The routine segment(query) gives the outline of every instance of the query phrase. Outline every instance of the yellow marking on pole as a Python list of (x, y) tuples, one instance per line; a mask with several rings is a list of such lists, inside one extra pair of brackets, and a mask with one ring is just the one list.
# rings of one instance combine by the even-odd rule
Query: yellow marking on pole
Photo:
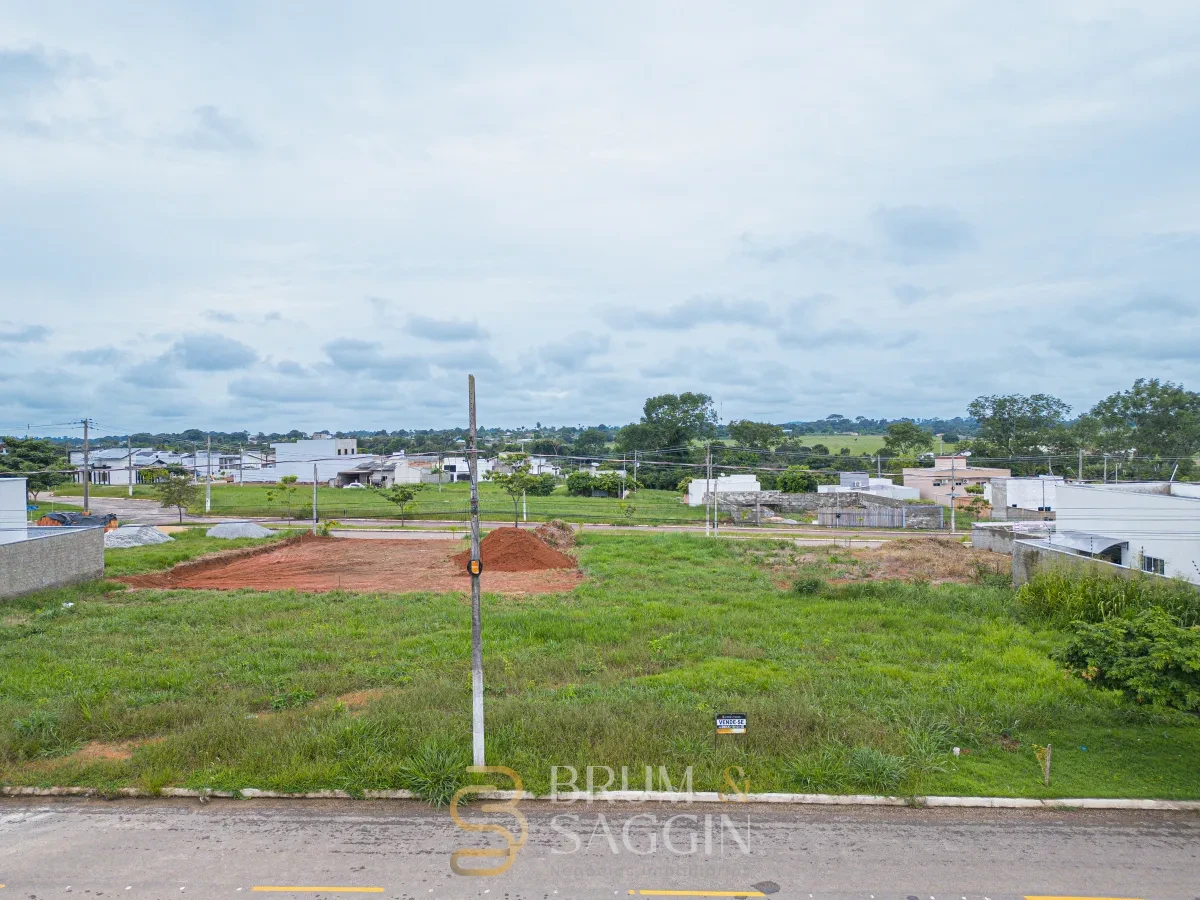
[[(639, 889), (636, 893), (641, 896), (701, 897), (763, 897), (768, 895), (756, 890), (744, 890), (726, 891), (714, 890), (710, 891), (700, 890), (671, 890), (649, 889)], [(630, 894), (635, 893), (631, 889)]]
[(254, 886), (251, 891), (258, 892), (315, 892), (338, 893), (383, 893), (385, 889), (381, 887), (322, 886)]

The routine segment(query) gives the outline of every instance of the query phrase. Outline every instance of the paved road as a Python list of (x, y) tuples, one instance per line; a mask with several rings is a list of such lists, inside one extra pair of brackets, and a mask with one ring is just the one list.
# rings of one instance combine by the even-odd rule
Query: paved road
[[(490, 900), (558, 900), (644, 896), (769, 896), (818, 900), (999, 900), (1036, 896), (1195, 900), (1200, 894), (1200, 816), (1162, 813), (796, 808), (731, 805), (634, 804), (559, 805), (523, 803), (529, 839), (507, 872), (485, 878), (453, 874), (451, 852), (501, 844), (490, 836), (455, 828), (447, 813), (404, 801), (375, 803), (258, 801), (42, 802), (0, 801), (0, 899), (83, 896), (235, 898), (270, 888), (327, 888), (321, 891), (269, 891), (281, 897), (352, 896), (351, 887), (392, 898), (486, 898)], [(518, 828), (509, 814), (470, 810), (466, 819)], [(495, 864), (500, 860), (475, 858), (461, 865)]]

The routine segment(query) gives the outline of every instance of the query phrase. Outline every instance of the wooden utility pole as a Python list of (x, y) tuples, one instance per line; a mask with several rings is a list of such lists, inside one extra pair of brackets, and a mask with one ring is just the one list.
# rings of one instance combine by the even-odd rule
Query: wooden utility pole
[(89, 419), (85, 417), (82, 421), (83, 429), (83, 511), (84, 515), (90, 514), (90, 462), (89, 439)]
[(954, 535), (956, 528), (955, 512), (956, 514), (955, 504), (956, 496), (955, 492), (956, 478), (955, 469), (956, 457), (951, 455), (951, 462), (950, 509), (951, 510), (950, 519), (950, 534)]
[(472, 624), (472, 730), (473, 764), (477, 766), (485, 766), (484, 697), (480, 574), (482, 570), (478, 490), (477, 428), (476, 421), (475, 381), (474, 375), (468, 375), (469, 408), (469, 443), (468, 458), (470, 478), (471, 557), (470, 563)]
[(127, 435), (127, 469), (128, 491), (128, 495), (131, 499), (133, 495), (134, 472), (132, 462), (131, 436)]
[(312, 532), (315, 536), (318, 531), (318, 464), (314, 461), (313, 470), (313, 487), (312, 510)]
[(1083, 480), (1083, 450), (1080, 446), (1078, 453), (1078, 479), (1081, 483)]

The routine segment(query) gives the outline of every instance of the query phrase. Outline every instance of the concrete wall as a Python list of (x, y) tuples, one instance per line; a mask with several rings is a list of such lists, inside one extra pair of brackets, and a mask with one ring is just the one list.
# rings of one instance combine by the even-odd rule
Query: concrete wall
[(100, 527), (76, 528), (63, 527), (47, 528), (30, 527), (28, 540), (0, 545), (0, 598), (16, 596), (39, 590), (100, 578), (104, 571), (104, 530)]
[(1014, 540), (1013, 547), (1012, 579), (1014, 588), (1026, 583), (1037, 570), (1067, 567), (1081, 571), (1091, 571), (1128, 578), (1143, 577), (1159, 578), (1164, 576), (1154, 575), (1094, 558), (1086, 557), (1063, 550), (1046, 546), (1036, 541)]
[(993, 478), (985, 488), (985, 497), (995, 510), (997, 518), (1002, 518), (1001, 510), (1012, 508), (1028, 511), (1054, 510), (1057, 504), (1057, 489), (1065, 480), (1060, 476), (1041, 477)]
[(27, 480), (23, 478), (0, 478), (0, 544), (7, 543), (24, 539), (27, 521), (26, 511), (27, 497)]
[(1144, 556), (1165, 560), (1165, 576), (1180, 577), (1200, 585), (1200, 498), (1168, 494), (1172, 486), (1155, 485), (1135, 486), (1062, 484), (1057, 491), (1057, 523), (1059, 531), (1078, 531), (1128, 540), (1128, 549), (1122, 551), (1122, 565), (1141, 571)]
[(718, 495), (727, 494), (740, 494), (760, 492), (760, 484), (756, 476), (752, 474), (735, 474), (731, 475), (720, 475), (711, 481), (704, 479), (696, 479), (688, 483), (687, 499), (688, 505), (693, 507), (705, 505), (709, 492), (715, 488)]
[(764, 516), (810, 512), (822, 509), (903, 509), (907, 528), (942, 528), (942, 508), (932, 505), (920, 505), (862, 492), (816, 493), (788, 493), (777, 491), (759, 491), (755, 492), (717, 492), (718, 509), (732, 515), (735, 521), (754, 521), (757, 509)]

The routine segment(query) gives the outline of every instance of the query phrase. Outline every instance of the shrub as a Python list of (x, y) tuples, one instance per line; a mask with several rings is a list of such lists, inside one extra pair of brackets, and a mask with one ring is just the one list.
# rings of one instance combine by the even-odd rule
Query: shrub
[(776, 476), (776, 488), (781, 491), (791, 493), (814, 492), (818, 489), (818, 477), (806, 467), (798, 466), (790, 466), (781, 473)]
[(550, 496), (553, 492), (557, 484), (557, 478), (552, 474), (548, 473), (544, 473), (534, 477), (534, 481), (526, 489), (527, 494), (534, 496)]
[(1083, 571), (1057, 568), (1038, 572), (1017, 592), (1017, 602), (1030, 617), (1062, 627), (1078, 620), (1095, 623), (1118, 617), (1129, 618), (1146, 609), (1157, 608), (1164, 610), (1182, 626), (1200, 625), (1200, 591), (1185, 581), (1148, 576), (1122, 577), (1094, 571)]
[(567, 491), (569, 495), (580, 496), (590, 496), (593, 489), (595, 480), (590, 472), (582, 471), (577, 471), (568, 475), (566, 481)]
[(1172, 707), (1190, 712), (1200, 712), (1200, 627), (1180, 627), (1164, 609), (1143, 610), (1131, 619), (1115, 618), (1099, 623), (1076, 622), (1074, 635), (1068, 644), (1056, 654), (1056, 658), (1082, 677), (1097, 686), (1119, 690), (1138, 702)]
[(793, 758), (788, 766), (788, 773), (794, 785), (803, 792), (820, 792), (839, 793), (845, 789), (847, 781), (847, 773), (844, 750), (836, 745), (824, 745), (812, 752), (799, 755)]

